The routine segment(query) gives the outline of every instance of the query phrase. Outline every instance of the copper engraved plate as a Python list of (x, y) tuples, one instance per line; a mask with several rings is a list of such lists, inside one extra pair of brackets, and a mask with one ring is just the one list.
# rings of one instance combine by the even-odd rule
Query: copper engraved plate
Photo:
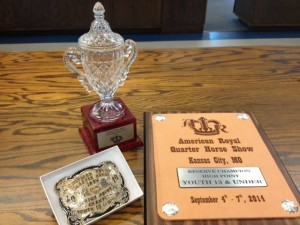
[(147, 142), (146, 151), (147, 155), (146, 166), (149, 183), (147, 183), (148, 191), (151, 190), (151, 194), (147, 196), (147, 206), (151, 212), (155, 212), (161, 220), (165, 221), (184, 220), (184, 221), (226, 219), (288, 218), (300, 216), (298, 209), (300, 198), (299, 193), (296, 188), (270, 142), (252, 113), (234, 113), (174, 113), (158, 114), (150, 113), (146, 114), (146, 126), (147, 130), (146, 137)]
[(100, 216), (107, 212), (128, 202), (129, 198), (129, 191), (125, 186), (123, 177), (115, 164), (109, 161), (105, 161), (98, 166), (89, 167), (77, 172), (70, 177), (66, 177), (62, 179), (56, 184), (55, 189), (59, 197), (60, 203), (66, 214), (69, 224), (85, 224), (91, 218)]

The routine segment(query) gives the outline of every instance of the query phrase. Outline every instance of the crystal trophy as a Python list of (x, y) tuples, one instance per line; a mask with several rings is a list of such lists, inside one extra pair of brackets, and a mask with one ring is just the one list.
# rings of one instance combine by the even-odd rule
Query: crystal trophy
[(136, 120), (122, 100), (113, 96), (117, 88), (123, 85), (129, 72), (129, 68), (136, 58), (138, 52), (136, 43), (129, 39), (125, 41), (120, 35), (112, 31), (109, 24), (104, 18), (105, 9), (101, 3), (97, 2), (94, 6), (93, 10), (95, 19), (92, 23), (89, 32), (80, 37), (78, 43), (78, 47), (71, 47), (65, 51), (64, 58), (65, 65), (71, 72), (75, 74), (82, 85), (88, 92), (95, 91), (99, 96), (101, 100), (92, 105), (83, 106), (81, 110), (83, 121), (83, 127), (79, 129), (80, 134), (89, 150), (92, 154), (117, 144), (122, 151), (144, 145), (136, 133)]

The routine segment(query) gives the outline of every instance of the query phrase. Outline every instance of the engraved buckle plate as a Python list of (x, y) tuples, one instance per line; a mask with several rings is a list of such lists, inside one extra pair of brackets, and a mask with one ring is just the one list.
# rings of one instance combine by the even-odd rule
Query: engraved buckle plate
[(57, 183), (55, 188), (59, 197), (60, 203), (67, 216), (69, 224), (83, 224), (90, 218), (100, 216), (118, 206), (128, 202), (129, 198), (129, 191), (124, 185), (124, 180), (116, 165), (110, 161), (106, 161), (97, 166), (81, 170), (70, 177), (66, 177)]
[(118, 147), (113, 147), (51, 172), (40, 177), (41, 182), (55, 217), (59, 225), (75, 224), (86, 225), (91, 224), (113, 213), (131, 203), (141, 197), (143, 193), (130, 168), (126, 160)]

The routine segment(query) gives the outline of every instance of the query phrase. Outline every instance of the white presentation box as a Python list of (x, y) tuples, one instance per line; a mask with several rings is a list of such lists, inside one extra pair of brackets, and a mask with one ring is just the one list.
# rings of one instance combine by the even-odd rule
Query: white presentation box
[(63, 225), (80, 223), (85, 224), (91, 224), (122, 208), (143, 196), (143, 193), (124, 157), (119, 148), (116, 146), (103, 151), (71, 164), (44, 175), (40, 177), (41, 182), (51, 207), (59, 225)]

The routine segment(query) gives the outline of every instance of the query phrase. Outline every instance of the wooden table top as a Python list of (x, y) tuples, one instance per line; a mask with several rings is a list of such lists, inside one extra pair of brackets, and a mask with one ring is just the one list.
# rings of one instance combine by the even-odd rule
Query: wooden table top
[[(300, 188), (300, 47), (228, 47), (223, 48), (141, 50), (131, 69), (125, 85), (117, 90), (115, 96), (123, 99), (137, 119), (139, 137), (143, 138), (143, 112), (160, 111), (252, 111), (259, 121), (270, 139), (299, 191)], [(80, 107), (98, 101), (95, 93), (88, 94), (81, 86), (75, 77), (65, 68), (62, 58), (63, 52), (17, 52), (13, 53), (0, 53), (0, 174), (0, 221), (6, 224), (57, 224), (38, 177), (89, 155), (79, 135), (78, 130), (82, 123), (80, 111)], [(144, 203), (142, 199), (97, 223), (103, 225), (144, 224), (143, 207)], [(142, 188), (144, 188), (143, 147), (123, 153)], [(242, 224), (241, 220), (220, 221), (224, 224)], [(300, 224), (300, 219), (286, 220), (288, 224)], [(261, 224), (257, 219), (250, 224)], [(199, 224), (210, 224), (210, 222), (200, 221)]]

